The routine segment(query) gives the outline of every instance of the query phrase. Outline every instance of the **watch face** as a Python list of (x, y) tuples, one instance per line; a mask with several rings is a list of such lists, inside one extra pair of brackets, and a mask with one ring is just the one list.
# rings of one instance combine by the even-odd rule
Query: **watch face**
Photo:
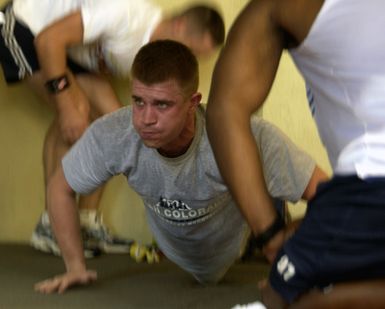
[(60, 79), (56, 80), (56, 83), (55, 81), (54, 85), (57, 90), (57, 91), (61, 91), (65, 89), (68, 85), (68, 79), (65, 77), (61, 77)]
[(45, 86), (49, 92), (55, 94), (60, 92), (64, 90), (69, 87), (70, 84), (68, 79), (66, 75), (64, 75), (57, 78), (52, 79), (46, 82)]

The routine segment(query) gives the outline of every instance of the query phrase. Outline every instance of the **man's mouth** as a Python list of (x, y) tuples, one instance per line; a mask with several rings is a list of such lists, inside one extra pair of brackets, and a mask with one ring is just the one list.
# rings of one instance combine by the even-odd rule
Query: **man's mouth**
[(141, 133), (140, 134), (143, 139), (154, 139), (158, 134), (158, 132), (152, 131), (141, 131)]

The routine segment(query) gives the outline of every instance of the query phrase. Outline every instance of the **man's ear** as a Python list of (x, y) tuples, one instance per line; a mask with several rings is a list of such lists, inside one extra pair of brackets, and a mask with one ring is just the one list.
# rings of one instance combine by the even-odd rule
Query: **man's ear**
[(191, 96), (190, 101), (191, 107), (192, 107), (196, 108), (200, 103), (202, 98), (202, 94), (198, 92), (195, 93)]

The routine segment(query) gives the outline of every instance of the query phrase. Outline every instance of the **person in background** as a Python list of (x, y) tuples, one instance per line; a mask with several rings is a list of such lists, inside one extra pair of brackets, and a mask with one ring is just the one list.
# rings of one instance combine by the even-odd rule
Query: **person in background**
[[(47, 186), (62, 157), (80, 136), (93, 120), (122, 106), (109, 81), (109, 76), (128, 77), (133, 59), (140, 47), (150, 41), (167, 38), (182, 42), (191, 48), (195, 54), (202, 57), (212, 54), (224, 41), (224, 24), (221, 16), (216, 9), (203, 5), (194, 5), (166, 16), (159, 7), (148, 1), (124, 0), (95, 0), (91, 1), (69, 0), (44, 1), (26, 0), (14, 0), (6, 5), (0, 14), (0, 59), (6, 81), (10, 84), (24, 80), (55, 110), (54, 120), (46, 135), (43, 154), (45, 182)], [(78, 204), (87, 257), (91, 257), (100, 252), (116, 253), (129, 251), (133, 242), (112, 236), (103, 223), (98, 210), (102, 187), (91, 195), (79, 195)], [(31, 240), (32, 245), (39, 250), (61, 254), (51, 230), (48, 215), (44, 211), (33, 233)]]

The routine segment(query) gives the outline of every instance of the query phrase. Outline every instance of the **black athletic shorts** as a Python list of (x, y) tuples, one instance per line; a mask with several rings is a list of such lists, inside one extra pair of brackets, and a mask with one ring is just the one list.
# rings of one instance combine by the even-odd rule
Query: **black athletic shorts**
[(313, 288), (318, 288), (322, 289), (334, 283), (365, 279), (385, 278), (385, 178), (360, 179), (356, 176), (336, 176), (329, 182), (320, 185), (314, 199), (309, 203), (305, 217), (302, 224), (292, 238), (285, 244), (275, 260), (270, 275), (270, 282), (273, 288), (289, 303), (295, 301), (297, 297)]
[[(5, 23), (0, 24), (0, 60), (4, 75), (7, 83), (13, 83), (22, 80), (27, 76), (40, 69), (36, 52), (34, 46), (34, 36), (28, 28), (16, 20), (12, 11), (12, 4), (10, 3), (3, 8), (1, 12), (3, 15)], [(88, 73), (89, 71), (71, 60), (67, 58), (67, 65), (74, 74)]]

